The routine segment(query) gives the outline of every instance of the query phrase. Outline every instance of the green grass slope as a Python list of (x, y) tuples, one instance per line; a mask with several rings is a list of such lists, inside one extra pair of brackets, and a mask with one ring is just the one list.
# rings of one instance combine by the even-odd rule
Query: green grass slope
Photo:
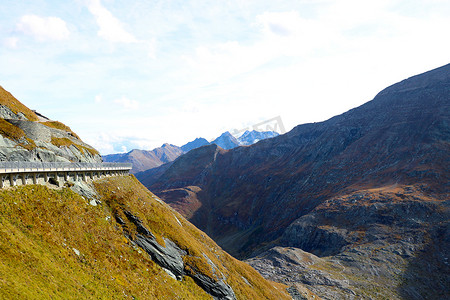
[(180, 281), (171, 278), (164, 270), (151, 260), (148, 254), (133, 243), (127, 236), (133, 232), (133, 227), (121, 226), (116, 222), (115, 214), (120, 214), (125, 209), (141, 219), (143, 223), (157, 238), (159, 243), (164, 244), (163, 238), (169, 238), (189, 254), (184, 257), (189, 272), (199, 272), (209, 276), (214, 272), (204, 256), (209, 258), (218, 270), (224, 274), (227, 282), (233, 289), (238, 299), (289, 299), (284, 286), (266, 280), (247, 264), (236, 260), (222, 250), (207, 236), (166, 205), (161, 202), (132, 176), (107, 178), (94, 182), (102, 204), (91, 206), (87, 200), (67, 188), (55, 190), (44, 186), (32, 185), (0, 190), (0, 299), (211, 299), (210, 295), (198, 286), (190, 276), (186, 276)]

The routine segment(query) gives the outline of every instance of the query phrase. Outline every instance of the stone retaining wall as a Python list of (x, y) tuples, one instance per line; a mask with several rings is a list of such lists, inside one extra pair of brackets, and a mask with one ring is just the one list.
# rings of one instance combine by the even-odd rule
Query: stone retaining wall
[(31, 184), (45, 184), (48, 182), (60, 186), (67, 182), (86, 181), (93, 180), (109, 176), (121, 176), (129, 174), (129, 170), (132, 168), (132, 164), (114, 163), (53, 163), (31, 162), (0, 162), (0, 188), (13, 186)]

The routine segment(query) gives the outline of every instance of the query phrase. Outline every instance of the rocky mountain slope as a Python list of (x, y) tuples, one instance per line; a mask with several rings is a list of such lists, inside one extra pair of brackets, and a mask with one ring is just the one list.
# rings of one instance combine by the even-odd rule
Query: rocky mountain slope
[(381, 188), (362, 190), (328, 199), (308, 214), (298, 219), (289, 226), (281, 237), (278, 244), (292, 247), (276, 247), (249, 259), (248, 262), (267, 278), (291, 285), (295, 282), (305, 284), (313, 291), (327, 299), (446, 299), (450, 295), (447, 287), (450, 282), (450, 265), (448, 261), (448, 249), (450, 249), (450, 228), (449, 223), (450, 203), (448, 196), (430, 197), (424, 185), (403, 186), (398, 184)]
[(84, 142), (67, 126), (57, 121), (52, 121), (32, 111), (20, 102), (0, 86), (0, 161), (21, 161), (74, 162), (102, 162), (101, 156), (96, 150)]
[[(0, 189), (0, 299), (240, 299), (292, 299), (286, 290), (287, 286), (266, 280), (249, 265), (233, 258), (219, 247), (215, 242), (140, 184), (133, 175), (108, 177), (91, 182), (69, 182), (63, 187), (52, 185), (27, 185)], [(8, 112), (8, 125), (2, 128), (1, 137), (18, 143), (28, 141), (30, 134), (15, 140), (10, 138), (16, 129), (13, 123), (22, 126), (26, 123), (13, 122), (12, 117), (28, 119), (20, 121), (30, 122), (33, 134), (40, 136), (40, 130), (49, 126), (40, 124), (42, 116), (35, 115), (15, 99), (14, 106), (9, 102), (2, 110)], [(74, 133), (66, 129), (57, 129), (73, 136), (74, 143), (81, 143)], [(304, 297), (314, 297), (311, 292), (303, 288)], [(59, 151), (49, 158), (56, 157)], [(26, 157), (34, 154), (21, 154)], [(24, 149), (31, 152), (36, 149)]]
[[(410, 78), (387, 88), (366, 104), (323, 122), (299, 125), (287, 134), (260, 142), (251, 146), (225, 150), (213, 145), (199, 148), (156, 170), (150, 176), (138, 178), (148, 187), (208, 234), (226, 250), (241, 258), (260, 254), (258, 263), (252, 262), (255, 266), (262, 265), (261, 272), (269, 278), (283, 280), (264, 271), (270, 263), (265, 262), (262, 252), (274, 246), (289, 246), (311, 252), (328, 263), (323, 286), (332, 286), (335, 279), (343, 282), (335, 283), (336, 293), (320, 291), (318, 280), (295, 279), (296, 270), (290, 271), (279, 264), (277, 271), (290, 280), (310, 284), (322, 296), (329, 299), (336, 297), (349, 298), (395, 298), (425, 299), (428, 292), (435, 297), (448, 293), (444, 287), (449, 285), (447, 256), (444, 251), (449, 234), (448, 196), (450, 188), (450, 64)], [(397, 193), (371, 192), (378, 189), (382, 191), (394, 186), (399, 188)], [(417, 258), (431, 255), (426, 262)], [(382, 292), (385, 282), (389, 288)], [(426, 270), (413, 272), (425, 266)], [(379, 276), (377, 280), (370, 279)]]

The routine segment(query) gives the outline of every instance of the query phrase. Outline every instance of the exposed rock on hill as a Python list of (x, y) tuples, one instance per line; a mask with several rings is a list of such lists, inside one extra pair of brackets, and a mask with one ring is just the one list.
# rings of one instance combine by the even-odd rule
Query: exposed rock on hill
[[(184, 275), (190, 275), (198, 285), (215, 298), (231, 300), (236, 299), (233, 289), (229, 285), (224, 282), (225, 278), (217, 278), (217, 276), (210, 277), (198, 272), (191, 272), (192, 268), (197, 268), (197, 266), (187, 264), (185, 267), (184, 257), (189, 257), (188, 252), (179, 248), (174, 242), (167, 238), (163, 238), (164, 245), (160, 245), (155, 237), (145, 226), (139, 218), (133, 215), (130, 211), (124, 210), (121, 212), (115, 209), (114, 213), (117, 221), (124, 229), (128, 238), (135, 242), (141, 248), (147, 252), (155, 262), (163, 268), (169, 275), (178, 280), (182, 280)], [(130, 232), (129, 222), (136, 227), (136, 233)], [(207, 262), (212, 268), (217, 268), (208, 258)], [(121, 218), (120, 213), (122, 213), (126, 216), (126, 220)], [(208, 257), (204, 254), (205, 258)]]
[[(254, 281), (262, 279), (258, 273), (245, 264), (234, 259), (223, 251), (210, 239), (147, 190), (134, 178), (127, 178), (113, 178), (97, 181), (95, 185), (104, 202), (110, 207), (115, 220), (122, 228), (127, 238), (150, 255), (153, 261), (163, 268), (170, 276), (179, 281), (186, 281), (186, 276), (192, 278), (195, 283), (215, 299), (234, 300), (232, 299), (268, 298), (277, 299), (277, 297), (288, 298), (288, 293), (273, 291)], [(270, 282), (261, 282), (265, 284)], [(243, 284), (247, 286), (239, 286)]]
[(82, 141), (69, 127), (59, 122), (41, 118), (11, 95), (0, 86), (0, 161), (25, 161), (64, 162), (101, 162), (102, 160), (98, 152), (90, 146)]

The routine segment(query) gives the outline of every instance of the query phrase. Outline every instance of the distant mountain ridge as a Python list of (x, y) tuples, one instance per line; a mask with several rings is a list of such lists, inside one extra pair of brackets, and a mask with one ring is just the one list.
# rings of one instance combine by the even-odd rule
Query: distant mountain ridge
[(264, 132), (253, 130), (252, 131), (246, 130), (243, 134), (238, 137), (234, 136), (229, 131), (225, 132), (220, 136), (211, 142), (210, 144), (215, 144), (219, 146), (223, 149), (227, 150), (235, 148), (239, 146), (248, 146), (256, 143), (262, 140), (275, 137), (279, 135), (279, 133), (272, 131), (266, 131)]
[(166, 143), (161, 146), (150, 151), (144, 150), (135, 149), (127, 153), (114, 154), (108, 155), (103, 156), (104, 161), (111, 162), (132, 163), (133, 165), (132, 173), (136, 173), (160, 166), (165, 163), (172, 161), (185, 152), (180, 148), (180, 147)]
[(211, 142), (211, 144), (215, 144), (226, 150), (235, 148), (239, 146), (241, 142), (227, 131)]
[(181, 148), (184, 152), (188, 152), (194, 149), (210, 144), (206, 139), (202, 138), (197, 138), (193, 141), (189, 142), (181, 147)]
[(200, 147), (208, 145), (215, 144), (224, 149), (232, 149), (239, 146), (245, 146), (253, 144), (261, 140), (273, 137), (279, 135), (278, 133), (273, 131), (261, 132), (253, 130), (254, 131), (247, 131), (241, 136), (237, 138), (232, 135), (227, 131), (211, 142), (209, 142), (203, 138), (198, 138), (180, 147), (167, 143), (158, 148), (151, 150), (146, 150), (134, 149), (127, 153), (112, 154), (103, 156), (104, 162), (110, 162), (133, 163), (133, 168), (130, 172), (134, 174), (141, 172), (157, 167), (174, 160), (183, 154)]

